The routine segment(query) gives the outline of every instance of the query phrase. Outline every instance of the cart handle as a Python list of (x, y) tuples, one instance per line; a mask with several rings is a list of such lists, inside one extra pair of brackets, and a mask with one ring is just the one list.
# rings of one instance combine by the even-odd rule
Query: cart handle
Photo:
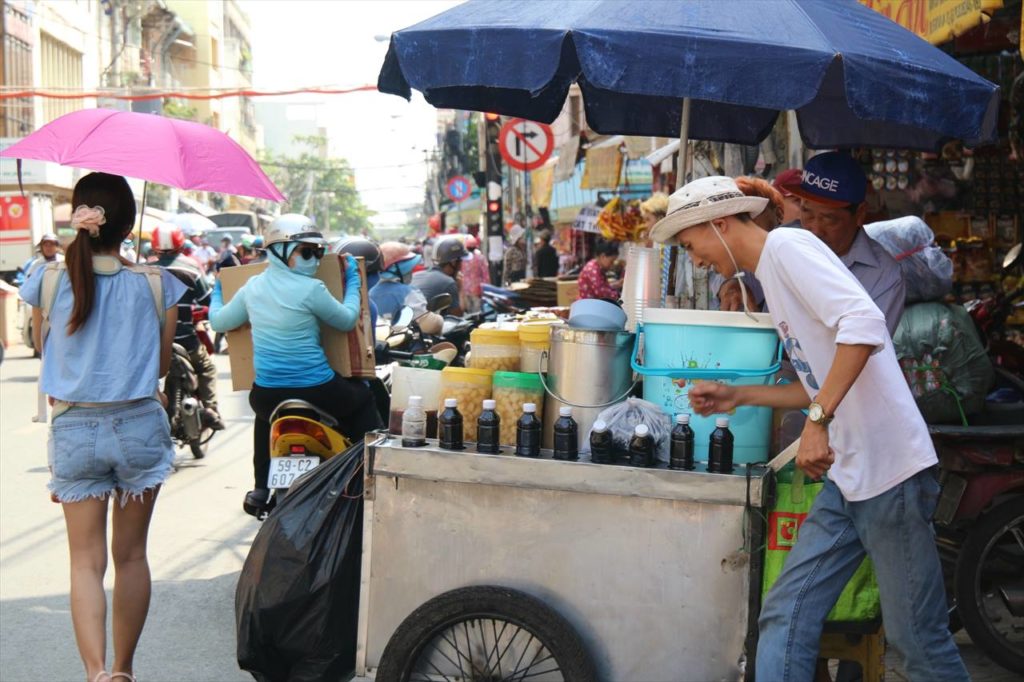
[(764, 369), (735, 369), (719, 368), (711, 369), (689, 368), (654, 368), (646, 367), (639, 362), (638, 357), (642, 333), (642, 326), (638, 326), (633, 352), (631, 358), (631, 365), (634, 371), (644, 376), (668, 377), (674, 379), (697, 379), (714, 380), (718, 379), (733, 380), (741, 378), (760, 377), (772, 375), (780, 371), (783, 351), (782, 343), (778, 344), (776, 363)]
[(629, 396), (636, 386), (639, 380), (633, 382), (625, 392), (616, 398), (606, 403), (591, 405), (578, 404), (567, 400), (553, 391), (548, 385), (545, 378), (549, 356), (548, 351), (544, 350), (541, 356), (541, 367), (544, 369), (539, 368), (537, 373), (544, 388), (547, 394), (556, 400), (566, 405), (582, 409), (595, 409), (609, 407), (620, 402)]

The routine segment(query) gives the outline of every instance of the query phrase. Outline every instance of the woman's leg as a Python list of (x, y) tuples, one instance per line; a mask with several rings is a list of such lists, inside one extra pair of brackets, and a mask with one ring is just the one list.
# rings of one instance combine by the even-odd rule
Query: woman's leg
[(270, 434), (270, 425), (269, 418), (276, 406), (285, 398), (278, 389), (270, 389), (254, 385), (250, 391), (249, 400), (250, 405), (254, 412), (253, 443), (253, 457), (254, 489), (266, 489), (269, 470), (270, 450), (269, 438)]
[(113, 620), (114, 664), (111, 671), (132, 673), (134, 653), (146, 619), (150, 602), (151, 580), (147, 557), (147, 538), (150, 521), (159, 486), (136, 497), (129, 498), (124, 507), (115, 503), (113, 511), (112, 553), (115, 570), (115, 580), (113, 596)]
[(107, 561), (106, 528), (107, 497), (100, 499), (88, 498), (81, 501), (63, 504), (70, 554), (70, 596), (72, 619), (76, 640), (86, 671), (87, 679), (92, 680), (105, 669), (106, 599), (103, 582)]

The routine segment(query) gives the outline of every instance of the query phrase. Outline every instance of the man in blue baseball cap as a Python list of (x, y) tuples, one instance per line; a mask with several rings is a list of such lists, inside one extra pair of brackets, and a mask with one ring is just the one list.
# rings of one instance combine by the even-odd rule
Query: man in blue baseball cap
[(781, 184), (782, 189), (801, 198), (800, 224), (823, 241), (839, 258), (861, 283), (875, 303), (883, 312), (890, 335), (894, 334), (903, 313), (905, 298), (905, 287), (899, 265), (880, 244), (870, 238), (863, 229), (867, 208), (865, 201), (867, 180), (858, 162), (845, 152), (824, 152), (808, 160), (801, 175)]

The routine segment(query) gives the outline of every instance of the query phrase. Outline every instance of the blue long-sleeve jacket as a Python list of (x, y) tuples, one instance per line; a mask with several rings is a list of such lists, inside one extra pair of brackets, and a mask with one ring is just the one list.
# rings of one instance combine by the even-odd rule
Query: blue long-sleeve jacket
[(270, 266), (262, 273), (249, 280), (225, 306), (223, 301), (219, 279), (214, 289), (209, 318), (210, 324), (215, 331), (222, 332), (238, 328), (247, 322), (251, 323), (254, 351), (255, 383), (263, 387), (305, 387), (323, 384), (333, 379), (335, 371), (329, 366), (321, 343), (320, 322), (343, 331), (351, 331), (358, 321), (360, 302), (358, 269), (346, 266), (346, 293), (342, 303), (335, 299), (320, 280), (293, 272), (274, 258), (269, 258)]

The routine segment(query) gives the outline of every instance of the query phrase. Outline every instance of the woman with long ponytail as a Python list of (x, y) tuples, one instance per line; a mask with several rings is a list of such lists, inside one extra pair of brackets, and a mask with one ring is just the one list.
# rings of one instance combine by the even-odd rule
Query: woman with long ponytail
[[(169, 367), (178, 301), (185, 286), (161, 270), (137, 266), (119, 257), (120, 243), (131, 233), (137, 213), (134, 196), (124, 177), (92, 172), (81, 179), (73, 190), (71, 223), (78, 233), (67, 251), (66, 262), (37, 269), (21, 288), (21, 296), (32, 308), (36, 347), (44, 351), (40, 383), (54, 408), (47, 451), (52, 476), (48, 486), (53, 500), (62, 504), (67, 530), (71, 569), (71, 612), (76, 639), (89, 682), (134, 681), (133, 657), (149, 607), (151, 584), (146, 552), (148, 528), (158, 490), (170, 472), (174, 454), (166, 414), (159, 400), (158, 383)], [(111, 554), (114, 562), (113, 628), (114, 664), (109, 674), (106, 665), (106, 598), (103, 586), (108, 551), (106, 542), (108, 503), (113, 498)]]

